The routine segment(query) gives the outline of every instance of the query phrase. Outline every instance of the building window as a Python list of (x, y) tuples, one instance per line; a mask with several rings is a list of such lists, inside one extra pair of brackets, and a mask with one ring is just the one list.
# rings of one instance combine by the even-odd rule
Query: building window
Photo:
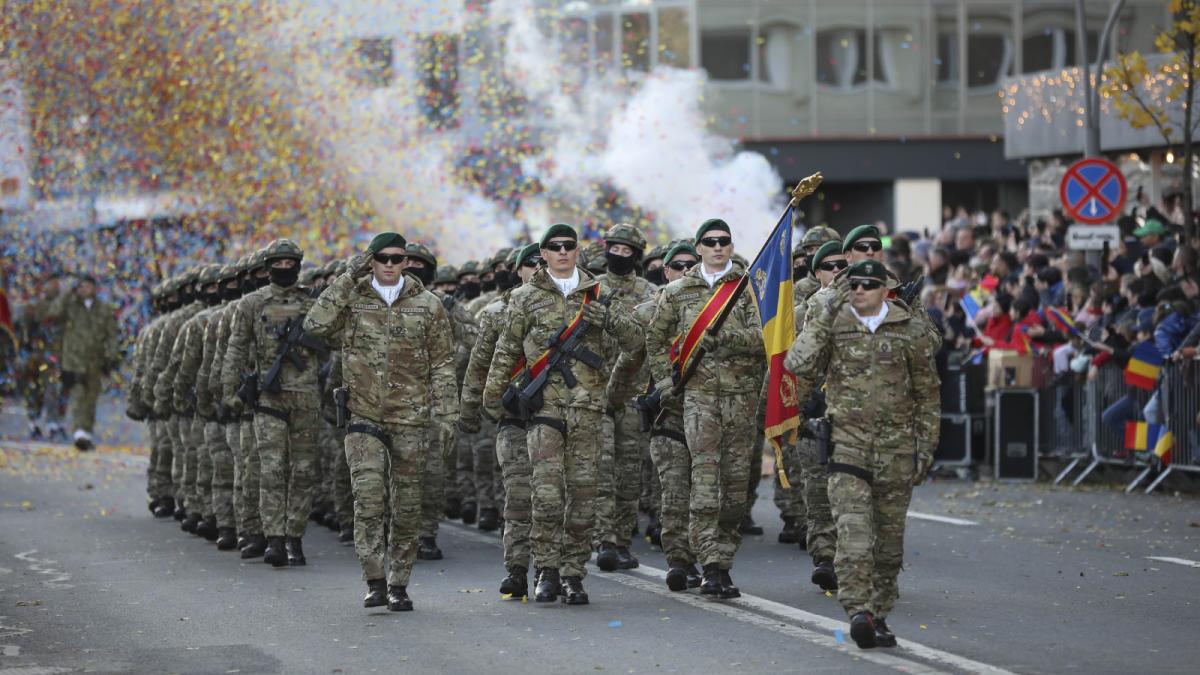
[(615, 18), (612, 13), (597, 13), (594, 18), (593, 30), (594, 34), (594, 67), (597, 73), (601, 75), (605, 74), (612, 65), (614, 58)]
[(359, 65), (363, 84), (371, 88), (382, 88), (390, 85), (393, 73), (393, 47), (391, 38), (371, 38), (358, 40), (355, 46), (355, 50)]
[(685, 8), (660, 8), (658, 15), (658, 62), (663, 65), (685, 68), (691, 67), (690, 54), (690, 36), (688, 12)]
[(701, 65), (707, 72), (710, 79), (721, 81), (746, 81), (752, 78), (751, 46), (752, 42), (752, 31), (749, 27), (736, 29), (708, 30), (701, 33)]
[(1048, 28), (1035, 35), (1027, 35), (1023, 41), (1023, 71), (1027, 73), (1034, 72), (1056, 68), (1060, 68), (1065, 59), (1065, 46), (1062, 31)]
[(650, 39), (650, 15), (644, 13), (622, 14), (622, 66), (626, 69), (644, 71), (649, 71), (652, 57), (649, 47)]
[(1011, 75), (1015, 58), (1012, 34), (1012, 18), (995, 11), (969, 17), (967, 28), (967, 87), (989, 88), (997, 86), (1002, 78)]
[[(868, 82), (867, 51), (867, 30), (860, 28), (837, 28), (819, 31), (817, 38), (817, 73), (818, 81), (823, 88), (848, 90)], [(876, 74), (884, 69), (879, 61), (879, 43), (876, 35), (874, 67)]]

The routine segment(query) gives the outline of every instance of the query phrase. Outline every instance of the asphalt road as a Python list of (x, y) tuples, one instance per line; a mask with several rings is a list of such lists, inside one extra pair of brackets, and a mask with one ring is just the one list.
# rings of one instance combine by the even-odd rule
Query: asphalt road
[(861, 651), (841, 632), (849, 629), (838, 604), (808, 583), (808, 557), (796, 547), (774, 543), (779, 524), (766, 487), (754, 512), (767, 535), (746, 539), (732, 574), (745, 597), (720, 603), (665, 589), (662, 556), (639, 541), (640, 570), (608, 574), (593, 569), (585, 581), (592, 605), (571, 607), (502, 600), (496, 590), (502, 571), (498, 536), (447, 523), (439, 539), (447, 559), (419, 563), (409, 590), (417, 611), (399, 614), (361, 608), (364, 587), (352, 548), (339, 545), (330, 531), (313, 527), (305, 541), (308, 567), (273, 569), (258, 561), (248, 563), (149, 514), (143, 504), (145, 460), (134, 439), (90, 453), (20, 441), (10, 408), (0, 425), (0, 673), (2, 675), (87, 671), (148, 673), (607, 672), (749, 673), (772, 672), (1194, 672), (1200, 595), (1200, 499), (1167, 495), (1126, 495), (1107, 489), (1074, 490), (1026, 484), (940, 482), (918, 488), (910, 516), (900, 602), (888, 622), (902, 640), (899, 649)]

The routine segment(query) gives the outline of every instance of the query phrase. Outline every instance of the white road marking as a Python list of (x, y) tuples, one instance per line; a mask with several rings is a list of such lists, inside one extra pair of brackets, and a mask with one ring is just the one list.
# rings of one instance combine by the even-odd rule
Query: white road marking
[(0, 655), (7, 657), (15, 657), (20, 656), (20, 646), (16, 645), (0, 645)]
[[(692, 593), (671, 591), (664, 586), (666, 571), (643, 564), (637, 569), (619, 573), (593, 574), (594, 578), (615, 582), (662, 596), (685, 604), (806, 641), (860, 659), (905, 672), (930, 675), (945, 672), (921, 662), (903, 658), (901, 654), (910, 655), (962, 671), (992, 675), (1015, 675), (1009, 671), (907, 640), (898, 640), (898, 650), (860, 650), (850, 642), (847, 622), (816, 614), (743, 592), (740, 599), (724, 601), (709, 600)], [(459, 525), (443, 523), (443, 528), (456, 536), (495, 546), (502, 545), (498, 537)], [(840, 644), (834, 635), (836, 629), (842, 629), (846, 641)], [(780, 619), (792, 622), (781, 624)]]
[(38, 550), (34, 549), (29, 551), (13, 555), (18, 559), (28, 563), (27, 568), (40, 574), (52, 576), (53, 578), (42, 581), (46, 587), (54, 589), (67, 589), (74, 588), (73, 584), (65, 583), (71, 580), (71, 575), (52, 566), (58, 562), (50, 559), (39, 559), (32, 556)]
[(1146, 559), (1175, 564), (1195, 568), (1200, 568), (1200, 562), (1191, 560), (1173, 557), (1151, 556), (1147, 556)]
[(975, 526), (979, 524), (978, 522), (969, 520), (931, 514), (920, 512), (910, 511), (906, 514), (910, 518), (963, 526)]

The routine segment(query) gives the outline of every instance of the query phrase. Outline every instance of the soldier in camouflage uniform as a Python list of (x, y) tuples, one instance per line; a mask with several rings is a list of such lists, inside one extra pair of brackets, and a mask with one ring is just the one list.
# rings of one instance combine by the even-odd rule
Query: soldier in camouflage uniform
[(195, 386), (199, 369), (203, 356), (203, 337), (210, 318), (220, 301), (219, 283), (222, 266), (211, 264), (203, 267), (198, 275), (199, 298), (205, 307), (185, 321), (179, 331), (164, 374), (157, 379), (154, 394), (156, 401), (163, 401), (163, 410), (173, 410), (188, 425), (184, 434), (185, 454), (182, 482), (189, 518), (185, 523), (189, 531), (210, 540), (217, 540), (217, 527), (209, 490), (211, 486), (211, 463), (208, 458), (204, 415), (197, 410)]
[(69, 396), (74, 445), (80, 450), (91, 450), (94, 446), (92, 434), (95, 421), (96, 402), (100, 392), (101, 379), (115, 370), (120, 362), (115, 307), (98, 299), (95, 279), (85, 276), (80, 278), (75, 286), (52, 302), (46, 313), (46, 318), (57, 321), (62, 326), (60, 364), (65, 393)]
[(148, 464), (148, 491), (155, 504), (153, 510), (155, 517), (172, 517), (176, 511), (175, 496), (170, 473), (173, 449), (167, 422), (154, 414), (152, 391), (146, 391), (143, 387), (152, 382), (147, 372), (151, 365), (165, 325), (171, 321), (173, 315), (181, 308), (178, 277), (172, 277), (160, 283), (159, 290), (162, 314), (145, 328), (143, 342), (136, 355), (129, 397), (130, 407), (136, 409), (136, 414), (144, 416), (152, 435), (151, 454)]
[(263, 561), (276, 567), (306, 565), (301, 541), (308, 521), (315, 479), (317, 419), (319, 403), (317, 372), (322, 355), (314, 344), (305, 345), (303, 336), (289, 350), (298, 360), (284, 359), (275, 381), (269, 381), (269, 371), (287, 336), (284, 329), (302, 320), (315, 301), (297, 284), (303, 252), (293, 241), (279, 238), (268, 245), (264, 254), (271, 284), (242, 298), (234, 311), (231, 332), (222, 367), (223, 403), (235, 412), (250, 407), (237, 395), (244, 373), (254, 372), (259, 391), (257, 402), (253, 403), (255, 438), (261, 463), (260, 512), (267, 543)]
[(140, 388), (141, 371), (144, 367), (144, 357), (167, 309), (164, 294), (165, 283), (160, 282), (151, 289), (151, 319), (139, 332), (132, 349), (130, 387), (126, 399), (126, 416), (131, 420), (145, 422), (150, 446), (150, 456), (147, 472), (147, 493), (149, 510), (153, 513), (158, 510), (164, 495), (159, 485), (154, 465), (155, 459), (160, 451), (155, 434), (157, 423), (151, 416), (152, 411), (143, 406)]
[[(324, 523), (331, 528), (337, 528), (339, 540), (342, 544), (352, 545), (354, 541), (353, 528), (353, 499), (350, 474), (345, 452), (345, 428), (336, 426), (336, 407), (333, 403), (333, 390), (342, 385), (340, 354), (335, 350), (331, 350), (329, 358), (322, 367), (325, 373), (321, 404), (324, 427), (322, 434), (322, 444), (327, 453), (326, 466), (328, 473), (326, 477), (329, 504)], [(320, 270), (322, 292), (345, 270), (345, 261), (339, 260), (328, 263)]]
[[(464, 524), (474, 524), (481, 509), (485, 508), (495, 510), (492, 475), (494, 466), (494, 452), (490, 455), (484, 452), (482, 447), (487, 441), (480, 442), (483, 432), (473, 434), (455, 433), (454, 458), (457, 493), (461, 501), (461, 518)], [(447, 307), (453, 324), (470, 325), (461, 347), (456, 356), (456, 364), (461, 362), (460, 372), (460, 387), (470, 353), (477, 339), (478, 325), (470, 306), (481, 298), (482, 286), (479, 280), (479, 262), (469, 260), (457, 269), (456, 288), (452, 305)]]
[(349, 422), (346, 438), (346, 452), (352, 474), (355, 498), (355, 546), (368, 586), (364, 607), (388, 606), (391, 611), (408, 611), (414, 607), (406, 591), (415, 557), (421, 514), (421, 479), (431, 426), (452, 427), (458, 413), (458, 394), (452, 357), (450, 321), (440, 300), (426, 290), (416, 277), (401, 273), (406, 255), (405, 240), (397, 233), (385, 233), (374, 237), (364, 257), (331, 284), (305, 319), (306, 330), (341, 347), (343, 380), (348, 393)]
[[(689, 540), (689, 513), (691, 474), (691, 460), (684, 432), (682, 398), (676, 397), (668, 400), (662, 407), (662, 414), (652, 421), (649, 446), (656, 475), (653, 480), (661, 485), (661, 495), (655, 509), (659, 515), (661, 546), (668, 564), (667, 585), (671, 591), (680, 591), (701, 586), (701, 576), (695, 565), (696, 558)], [(609, 384), (610, 401), (630, 400), (636, 390), (648, 389), (648, 375), (638, 377), (633, 374), (644, 372), (647, 360), (645, 346), (643, 342), (635, 350), (621, 352)], [(700, 260), (689, 242), (673, 245), (664, 257), (664, 279), (669, 283), (679, 279)], [(656, 288), (654, 298), (638, 305), (634, 310), (634, 316), (643, 331), (650, 326), (662, 288)], [(653, 409), (642, 414), (655, 415)]]
[[(546, 384), (541, 390), (542, 405), (529, 421), (527, 440), (532, 468), (532, 519), (531, 538), (539, 572), (535, 600), (552, 603), (562, 593), (566, 604), (587, 604), (588, 598), (582, 583), (590, 553), (598, 484), (597, 465), (610, 364), (601, 362), (597, 369), (571, 356), (574, 387), (569, 387), (562, 371), (547, 372)], [(583, 330), (575, 354), (587, 359), (604, 353), (604, 334), (615, 336), (622, 349), (635, 349), (639, 336), (636, 325), (629, 317), (610, 310), (599, 298), (599, 282), (589, 273), (577, 267), (578, 238), (574, 229), (562, 223), (550, 227), (540, 240), (541, 256), (548, 266), (534, 274), (529, 282), (513, 293), (482, 397), (483, 407), (495, 420), (501, 418), (501, 396), (521, 358), (534, 365), (550, 343), (569, 322)]]
[[(604, 435), (599, 464), (600, 479), (598, 497), (596, 538), (598, 542), (596, 563), (599, 569), (607, 572), (638, 567), (639, 561), (630, 551), (632, 533), (637, 527), (643, 456), (649, 444), (649, 433), (641, 431), (640, 418), (629, 396), (618, 400), (610, 399), (604, 422)], [(610, 298), (610, 310), (625, 316), (632, 316), (635, 306), (650, 300), (657, 288), (636, 273), (646, 246), (645, 237), (638, 228), (627, 224), (616, 224), (605, 233), (603, 257), (606, 261), (606, 272), (598, 278), (603, 296)], [(604, 356), (607, 363), (616, 364), (620, 351), (615, 338), (610, 335), (604, 338)], [(635, 385), (647, 382), (648, 370), (621, 375), (631, 379)]]
[[(529, 538), (532, 505), (530, 482), (532, 472), (526, 441), (526, 421), (507, 415), (494, 424), (496, 429), (495, 446), (504, 488), (504, 527), (503, 538), (504, 563), (507, 574), (500, 584), (500, 594), (514, 598), (523, 598), (528, 596), (528, 571), (531, 561), (531, 546)], [(495, 347), (503, 328), (512, 288), (508, 287), (491, 303), (481, 311), (478, 319), (480, 334), (468, 364), (467, 373), (462, 386), (460, 428), (463, 433), (478, 433), (482, 427), (481, 412), (482, 395), (495, 353)], [(518, 283), (526, 283), (540, 267), (539, 244), (532, 243), (517, 250), (510, 266), (516, 269)]]
[(881, 261), (865, 260), (850, 266), (823, 307), (815, 307), (785, 360), (785, 366), (797, 375), (799, 391), (809, 391), (825, 375), (828, 416), (832, 424), (833, 453), (829, 466), (828, 493), (837, 525), (836, 570), (839, 584), (838, 598), (851, 620), (850, 634), (860, 648), (896, 645), (895, 637), (885, 621), (898, 595), (897, 579), (902, 563), (905, 520), (913, 486), (925, 478), (939, 435), (939, 381), (933, 357), (937, 348), (920, 319), (902, 303), (887, 300), (887, 272)]
[[(764, 347), (759, 316), (750, 294), (741, 294), (717, 335), (706, 332), (699, 344), (705, 350), (693, 377), (682, 391), (685, 436), (691, 456), (691, 489), (690, 512), (691, 540), (703, 569), (702, 594), (722, 598), (740, 597), (740, 592), (732, 581), (730, 570), (742, 537), (738, 529), (746, 509), (751, 455), (755, 424), (765, 368)], [(646, 348), (657, 387), (669, 399), (675, 388), (670, 352), (676, 336), (686, 337), (707, 302), (722, 284), (735, 283), (746, 272), (743, 266), (732, 259), (733, 249), (729, 226), (722, 220), (712, 219), (699, 226), (695, 239), (702, 263), (665, 288), (646, 336)]]

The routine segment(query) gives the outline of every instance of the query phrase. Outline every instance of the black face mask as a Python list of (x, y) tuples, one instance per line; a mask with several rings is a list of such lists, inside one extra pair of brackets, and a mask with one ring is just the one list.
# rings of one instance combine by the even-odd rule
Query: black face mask
[(634, 256), (623, 256), (615, 254), (611, 252), (606, 252), (605, 256), (607, 263), (607, 271), (619, 276), (624, 276), (630, 274), (636, 267), (637, 261)]
[(457, 287), (457, 292), (464, 298), (469, 300), (477, 298), (481, 292), (481, 284), (478, 282), (460, 282)]
[(808, 266), (802, 265), (801, 266), (793, 267), (793, 281), (798, 281), (803, 279), (807, 277), (809, 273), (809, 269)]
[(189, 288), (184, 288), (179, 293), (181, 306), (193, 303), (194, 298), (193, 291)]
[(300, 270), (298, 266), (294, 266), (290, 268), (277, 268), (273, 267), (269, 269), (269, 282), (282, 287), (289, 287), (295, 284), (298, 279)]
[(221, 293), (224, 300), (231, 301), (240, 298), (243, 292), (243, 287), (238, 286), (231, 288), (228, 286), (222, 286)]
[[(255, 288), (263, 288), (271, 283), (271, 278), (269, 274), (266, 276), (261, 277), (255, 276), (253, 278), (253, 283), (255, 284)], [(298, 272), (297, 277), (298, 279)]]
[(666, 284), (665, 272), (663, 266), (645, 271), (644, 277), (646, 280), (657, 286), (662, 286)]
[(496, 284), (498, 289), (502, 291), (508, 290), (516, 286), (520, 278), (512, 271), (505, 270), (496, 272)]
[(481, 288), (483, 292), (491, 292), (496, 290), (497, 286), (497, 281), (495, 277), (490, 281), (483, 281), (481, 284)]
[(414, 275), (424, 286), (429, 287), (433, 282), (436, 273), (436, 269), (431, 267), (423, 267), (419, 268), (415, 267), (410, 267), (406, 271)]
[(203, 300), (207, 305), (212, 306), (219, 304), (221, 300), (221, 295), (220, 291), (213, 291), (203, 293)]

